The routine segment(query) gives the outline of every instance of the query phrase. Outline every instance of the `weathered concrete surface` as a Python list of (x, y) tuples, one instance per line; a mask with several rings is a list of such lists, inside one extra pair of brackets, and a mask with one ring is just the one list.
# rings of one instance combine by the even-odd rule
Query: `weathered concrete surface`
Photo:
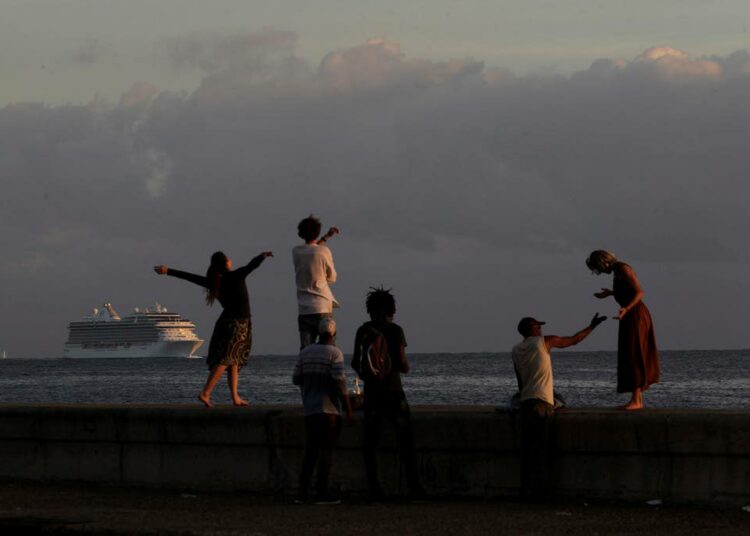
[(0, 535), (28, 534), (179, 535), (299, 535), (312, 536), (335, 535), (409, 535), (413, 536), (464, 535), (604, 535), (670, 535), (745, 536), (750, 533), (750, 514), (737, 507), (727, 508), (665, 505), (656, 507), (643, 504), (572, 500), (530, 504), (504, 500), (455, 500), (435, 501), (425, 504), (396, 503), (371, 505), (353, 497), (338, 507), (293, 504), (290, 499), (282, 496), (241, 493), (184, 493), (179, 491), (106, 486), (83, 486), (66, 483), (0, 483)]
[[(299, 409), (293, 407), (215, 408), (148, 406), (24, 406), (0, 405), (0, 479), (80, 482), (200, 490), (269, 492), (294, 490), (304, 448), (303, 420)], [(598, 409), (564, 410), (555, 416), (554, 434), (556, 447), (555, 489), (559, 496), (634, 500), (660, 498), (667, 501), (742, 504), (750, 504), (750, 413), (739, 411), (655, 410), (632, 412)], [(485, 407), (418, 407), (413, 410), (413, 425), (421, 476), (425, 487), (434, 494), (469, 497), (511, 496), (517, 493), (519, 478), (517, 417)], [(332, 480), (345, 492), (364, 492), (365, 486), (361, 449), (361, 414), (355, 426), (344, 430), (338, 450)], [(383, 484), (395, 493), (404, 490), (392, 432), (385, 427), (380, 467)]]

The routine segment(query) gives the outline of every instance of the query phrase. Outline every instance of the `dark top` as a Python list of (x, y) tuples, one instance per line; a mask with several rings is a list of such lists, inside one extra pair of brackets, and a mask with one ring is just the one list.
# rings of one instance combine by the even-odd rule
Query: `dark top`
[[(265, 256), (261, 254), (252, 259), (248, 264), (235, 270), (227, 272), (221, 276), (218, 299), (223, 309), (221, 318), (242, 319), (247, 319), (251, 318), (248, 290), (244, 279), (264, 261)], [(207, 289), (208, 283), (207, 277), (169, 268), (167, 274), (193, 283)]]
[(365, 398), (376, 396), (381, 393), (403, 394), (403, 390), (400, 375), (404, 366), (400, 361), (400, 348), (407, 346), (404, 331), (399, 325), (391, 322), (381, 323), (377, 323), (370, 321), (360, 326), (355, 336), (355, 355), (360, 353), (361, 346), (363, 337), (367, 330), (374, 328), (381, 332), (385, 338), (387, 344), (392, 366), (390, 374), (381, 381), (375, 381), (365, 382)]

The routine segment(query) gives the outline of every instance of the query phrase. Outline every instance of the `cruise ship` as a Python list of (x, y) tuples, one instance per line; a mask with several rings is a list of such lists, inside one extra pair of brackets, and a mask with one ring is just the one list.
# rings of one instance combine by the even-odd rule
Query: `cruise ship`
[(132, 315), (121, 317), (110, 303), (105, 303), (102, 309), (94, 309), (92, 314), (69, 324), (69, 336), (64, 348), (64, 357), (71, 358), (141, 358), (164, 357), (197, 357), (193, 355), (204, 341), (198, 338), (195, 332), (195, 324), (178, 314), (171, 312), (159, 304), (145, 309), (135, 309)]

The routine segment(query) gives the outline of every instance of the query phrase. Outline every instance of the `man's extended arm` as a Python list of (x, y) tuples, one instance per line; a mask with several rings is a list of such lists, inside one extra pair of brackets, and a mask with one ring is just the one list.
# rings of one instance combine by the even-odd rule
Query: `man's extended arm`
[(544, 337), (545, 344), (548, 350), (555, 348), (564, 348), (578, 344), (583, 340), (601, 323), (606, 320), (607, 316), (599, 316), (597, 312), (592, 319), (589, 325), (572, 336), (566, 337), (555, 336), (553, 335)]

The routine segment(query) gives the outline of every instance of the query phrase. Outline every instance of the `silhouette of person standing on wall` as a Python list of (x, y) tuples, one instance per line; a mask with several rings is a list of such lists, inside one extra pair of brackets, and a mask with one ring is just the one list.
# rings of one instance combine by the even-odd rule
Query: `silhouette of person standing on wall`
[(337, 277), (331, 251), (324, 243), (339, 232), (338, 228), (332, 226), (325, 235), (318, 240), (321, 230), (321, 224), (320, 220), (311, 215), (298, 223), (298, 236), (303, 239), (306, 243), (294, 247), (292, 251), (295, 273), (298, 307), (298, 324), (301, 349), (315, 341), (318, 335), (318, 326), (322, 318), (332, 316), (333, 309), (340, 307), (329, 286), (335, 282)]
[(210, 342), (207, 362), (210, 373), (198, 398), (207, 407), (212, 407), (211, 394), (216, 384), (224, 372), (228, 369), (228, 379), (233, 406), (249, 406), (248, 402), (242, 399), (238, 393), (239, 370), (247, 364), (252, 344), (252, 331), (249, 298), (245, 278), (267, 258), (273, 256), (271, 251), (264, 252), (255, 257), (245, 266), (232, 271), (232, 261), (222, 252), (213, 253), (206, 277), (169, 268), (164, 265), (156, 265), (153, 270), (158, 274), (171, 276), (191, 282), (204, 288), (206, 292), (206, 301), (209, 306), (218, 300), (223, 309), (215, 324)]
[(615, 319), (619, 320), (618, 341), (617, 393), (632, 392), (630, 401), (619, 409), (636, 410), (643, 408), (643, 391), (647, 390), (651, 384), (658, 383), (660, 374), (659, 355), (656, 343), (654, 327), (649, 310), (643, 301), (644, 294), (634, 270), (627, 264), (618, 260), (611, 252), (600, 250), (593, 251), (586, 261), (587, 266), (597, 275), (602, 273), (613, 274), (613, 289), (604, 288), (593, 295), (602, 300), (612, 295), (620, 307)]

